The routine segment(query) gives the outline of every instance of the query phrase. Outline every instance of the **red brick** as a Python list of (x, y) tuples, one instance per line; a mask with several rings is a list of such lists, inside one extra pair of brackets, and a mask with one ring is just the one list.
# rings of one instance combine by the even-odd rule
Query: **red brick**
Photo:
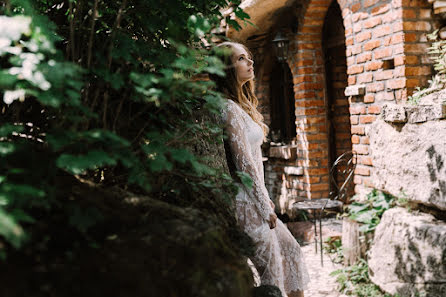
[(351, 106), (349, 109), (351, 115), (361, 114), (365, 114), (366, 113), (366, 109), (365, 106), (358, 105), (356, 106)]
[(366, 165), (373, 166), (373, 161), (371, 157), (369, 157), (363, 156), (359, 158), (358, 163), (361, 164)]
[(394, 44), (403, 43), (405, 40), (405, 35), (401, 32), (397, 33), (396, 33), (391, 36), (391, 43)]
[(364, 135), (365, 133), (365, 127), (356, 125), (352, 126), (351, 127), (351, 134), (353, 134)]
[(348, 85), (355, 85), (356, 83), (356, 77), (354, 76), (349, 76), (348, 79)]
[(391, 101), (395, 99), (394, 94), (393, 92), (379, 92), (381, 93), (377, 93), (375, 96), (376, 101)]
[(366, 71), (373, 71), (381, 68), (383, 64), (383, 61), (377, 60), (379, 61), (374, 61), (367, 63), (365, 67)]
[(384, 83), (382, 82), (375, 82), (371, 84), (368, 84), (367, 87), (367, 92), (378, 92), (384, 90)]
[(413, 42), (417, 41), (417, 34), (415, 33), (405, 33), (404, 37), (404, 41), (407, 42)]
[(376, 59), (380, 59), (386, 57), (388, 57), (392, 55), (392, 48), (390, 47), (386, 47), (388, 48), (379, 49), (375, 50), (374, 53), (374, 58)]
[(367, 110), (369, 114), (379, 114), (381, 111), (381, 107), (378, 105), (371, 105), (367, 107)]
[(358, 12), (361, 7), (361, 3), (356, 3), (352, 5), (351, 6), (350, 8), (353, 13)]
[(370, 169), (366, 167), (358, 166), (355, 169), (355, 174), (365, 176), (369, 176), (370, 174)]
[(362, 180), (361, 176), (357, 175), (354, 175), (354, 179), (353, 180), (354, 184), (362, 184)]
[(362, 155), (366, 155), (368, 154), (369, 146), (367, 145), (356, 144), (358, 145), (353, 145), (353, 150), (357, 152), (357, 154)]
[(393, 45), (393, 54), (396, 55), (403, 54), (405, 50), (405, 47), (404, 43), (401, 43)]
[(376, 118), (376, 116), (374, 115), (361, 115), (359, 118), (359, 120), (361, 124), (365, 124), (372, 123)]
[(297, 63), (295, 64), (297, 67), (306, 66), (314, 65), (314, 59), (299, 59)]
[(411, 88), (413, 88), (421, 85), (420, 80), (416, 78), (410, 78), (406, 80), (406, 87)]
[(411, 19), (415, 19), (416, 17), (416, 11), (413, 9), (403, 9), (403, 18), (408, 19), (408, 18)]
[(386, 36), (384, 39), (383, 45), (385, 46), (389, 46), (391, 42), (391, 36)]
[(347, 38), (345, 44), (347, 45), (345, 46), (349, 46), (353, 45), (354, 41), (353, 42), (353, 38), (349, 37), (351, 38)]
[(325, 104), (323, 100), (300, 100), (295, 102), (295, 107), (307, 107), (320, 106), (324, 106), (324, 104)]
[(377, 16), (369, 19), (365, 21), (363, 25), (365, 29), (373, 28), (374, 27), (381, 24), (382, 22), (382, 21), (381, 17)]
[(380, 1), (378, 0), (365, 0), (364, 3), (364, 7), (366, 8), (374, 5)]
[(356, 135), (352, 135), (351, 139), (351, 143), (354, 144), (359, 144), (360, 142), (360, 137)]
[(364, 44), (364, 51), (369, 51), (374, 49), (380, 46), (381, 45), (381, 41), (379, 40), (371, 40)]
[(364, 68), (362, 65), (353, 65), (349, 67), (348, 68), (347, 73), (350, 74), (355, 74), (362, 73)]
[(419, 64), (419, 57), (415, 56), (406, 56), (405, 59), (405, 63), (409, 65), (414, 65)]
[(427, 66), (419, 66), (417, 67), (406, 67), (405, 70), (406, 70), (405, 73), (407, 76), (413, 76), (430, 75), (431, 73), (431, 67)]
[(378, 28), (375, 28), (373, 31), (373, 36), (374, 38), (378, 38), (383, 36), (388, 35), (392, 33), (392, 27), (390, 25), (386, 25)]
[(357, 56), (356, 61), (358, 63), (363, 63), (367, 61), (370, 61), (372, 57), (372, 53), (370, 52), (366, 52)]
[(358, 84), (367, 83), (372, 81), (373, 79), (373, 74), (371, 73), (362, 73), (364, 74), (359, 74), (357, 77)]
[(329, 189), (329, 185), (328, 183), (324, 183), (322, 184), (312, 184), (311, 187), (311, 191), (322, 191), (327, 190)]
[(350, 116), (350, 123), (353, 125), (355, 125), (359, 123), (359, 117), (357, 116)]
[(377, 72), (374, 74), (375, 80), (379, 81), (380, 80), (387, 80), (393, 78), (393, 71), (391, 70), (385, 70)]
[(370, 141), (368, 136), (364, 136), (362, 137), (361, 138), (361, 143), (364, 144), (370, 144)]
[(369, 31), (365, 31), (367, 32), (362, 32), (356, 35), (356, 42), (358, 43), (362, 42), (366, 40), (369, 40), (371, 37), (371, 32)]
[(422, 19), (431, 19), (432, 15), (432, 9), (420, 9), (419, 12), (419, 18)]
[(400, 79), (395, 79), (387, 81), (387, 87), (391, 89), (397, 89), (404, 88), (406, 83), (406, 80), (403, 78), (398, 78)]
[(405, 56), (397, 56), (399, 57), (395, 57), (394, 60), (394, 66), (400, 66), (405, 64)]
[(366, 94), (364, 97), (364, 103), (373, 103), (374, 101), (374, 95), (372, 94)]
[(381, 5), (372, 9), (371, 12), (372, 15), (376, 15), (384, 13), (388, 11), (389, 11), (390, 7), (390, 5), (388, 4), (385, 4)]
[(432, 27), (429, 22), (425, 21), (417, 21), (415, 22), (404, 22), (403, 25), (403, 29), (407, 31), (430, 31)]
[(395, 67), (393, 70), (393, 77), (395, 78), (405, 76), (405, 67), (403, 66), (398, 66), (400, 67)]

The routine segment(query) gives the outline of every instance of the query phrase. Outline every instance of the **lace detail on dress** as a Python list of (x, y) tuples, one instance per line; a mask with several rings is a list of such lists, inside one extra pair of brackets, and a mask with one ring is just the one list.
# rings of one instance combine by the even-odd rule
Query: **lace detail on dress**
[(283, 223), (278, 219), (276, 228), (270, 229), (268, 224), (269, 216), (274, 211), (270, 203), (270, 199), (264, 183), (264, 175), (261, 151), (261, 146), (263, 139), (263, 131), (239, 105), (229, 99), (222, 114), (231, 155), (237, 170), (250, 175), (253, 181), (253, 189), (248, 189), (240, 184), (241, 188), (236, 198), (236, 216), (239, 224), (246, 233), (253, 239), (256, 248), (255, 255), (251, 260), (259, 273), (262, 285), (274, 285), (280, 288), (284, 297), (289, 293), (299, 290), (304, 290), (309, 279), (300, 246)]
[[(268, 220), (270, 215), (273, 211), (270, 203), (270, 199), (266, 188), (264, 184), (263, 171), (259, 173), (259, 167), (256, 163), (253, 157), (256, 153), (251, 146), (251, 142), (258, 146), (259, 151), (263, 136), (263, 132), (260, 126), (253, 121), (234, 101), (228, 100), (227, 107), (223, 116), (226, 125), (225, 130), (228, 137), (228, 141), (233, 161), (238, 171), (244, 172), (250, 176), (253, 182), (253, 187), (249, 190), (245, 188), (250, 194), (252, 203), (254, 201), (259, 214), (263, 219)], [(261, 134), (260, 143), (258, 143), (258, 137), (259, 131)]]

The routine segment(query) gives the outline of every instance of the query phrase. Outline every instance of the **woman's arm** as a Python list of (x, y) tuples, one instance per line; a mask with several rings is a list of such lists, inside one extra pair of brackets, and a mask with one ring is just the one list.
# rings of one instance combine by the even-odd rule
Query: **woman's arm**
[(237, 170), (245, 173), (249, 175), (253, 182), (253, 191), (254, 197), (250, 197), (256, 202), (255, 204), (259, 214), (264, 219), (269, 222), (271, 228), (275, 227), (276, 216), (271, 205), (271, 201), (265, 186), (260, 177), (254, 161), (246, 134), (246, 132), (242, 125), (243, 121), (243, 117), (241, 109), (234, 102), (229, 102), (224, 116), (225, 120), (227, 140), (230, 148), (231, 155)]

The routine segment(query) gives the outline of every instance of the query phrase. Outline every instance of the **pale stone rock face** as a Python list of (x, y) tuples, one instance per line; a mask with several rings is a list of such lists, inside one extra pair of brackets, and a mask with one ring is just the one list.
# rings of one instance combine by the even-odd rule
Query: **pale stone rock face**
[(370, 143), (370, 149), (373, 160), (374, 168), (372, 172), (372, 179), (375, 187), (396, 196), (406, 196), (409, 200), (446, 211), (446, 121), (432, 121), (416, 124), (407, 123), (403, 125), (390, 124), (381, 119), (377, 119), (369, 129)]
[(372, 247), (369, 252), (369, 274), (372, 281), (385, 291), (391, 294), (397, 293), (401, 296), (418, 296), (441, 297), (446, 296), (446, 223), (437, 220), (429, 214), (417, 213), (411, 213), (403, 208), (394, 208), (385, 212), (380, 223), (376, 229)]

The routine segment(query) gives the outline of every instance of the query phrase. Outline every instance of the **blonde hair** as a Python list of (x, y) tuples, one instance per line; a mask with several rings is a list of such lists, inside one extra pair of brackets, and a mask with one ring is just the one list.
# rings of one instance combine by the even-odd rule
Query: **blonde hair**
[(248, 48), (242, 44), (234, 42), (223, 42), (216, 47), (220, 48), (223, 47), (231, 50), (231, 55), (224, 57), (223, 61), (226, 66), (225, 69), (226, 76), (222, 77), (215, 75), (211, 75), (211, 79), (215, 81), (218, 90), (224, 94), (230, 99), (239, 104), (242, 109), (262, 128), (265, 139), (268, 132), (268, 127), (264, 123), (262, 114), (257, 109), (257, 107), (259, 102), (254, 92), (255, 88), (254, 82), (252, 79), (240, 86), (238, 82), (235, 68), (231, 58), (233, 51), (235, 45), (240, 45), (246, 50), (250, 57), (252, 57), (252, 55)]

